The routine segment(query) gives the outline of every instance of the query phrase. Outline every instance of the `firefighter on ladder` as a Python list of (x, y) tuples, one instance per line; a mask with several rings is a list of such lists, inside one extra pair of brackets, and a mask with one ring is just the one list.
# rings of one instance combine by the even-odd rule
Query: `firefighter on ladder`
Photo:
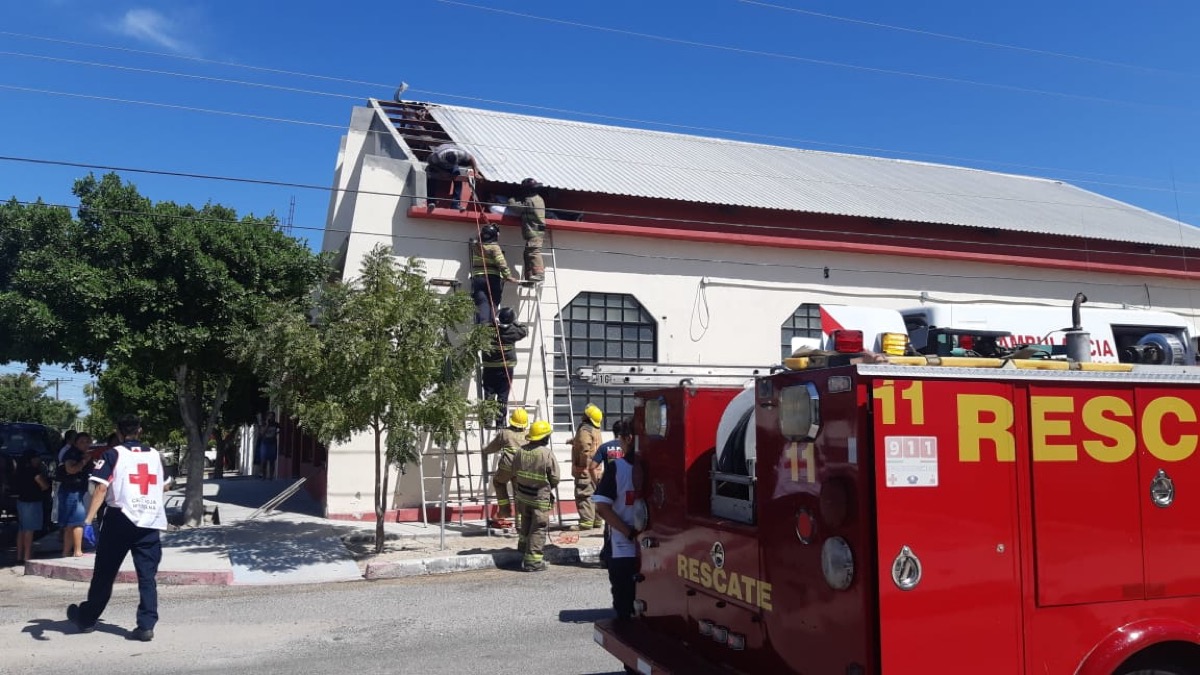
[(522, 234), (525, 241), (524, 258), (524, 279), (528, 282), (538, 283), (544, 281), (544, 269), (541, 251), (543, 245), (546, 228), (545, 213), (545, 202), (539, 191), (544, 187), (535, 179), (531, 177), (523, 180), (520, 186), (523, 192), (521, 200), (510, 199), (507, 205), (519, 211), (522, 222)]
[(471, 295), (476, 308), (475, 323), (480, 324), (492, 324), (502, 297), (505, 281), (515, 283), (519, 281), (510, 271), (502, 250), (498, 243), (499, 229), (495, 224), (487, 223), (480, 228), (479, 241), (472, 247), (471, 270)]
[(559, 481), (558, 463), (549, 445), (552, 428), (549, 422), (537, 419), (531, 426), (527, 441), (513, 457), (512, 466), (519, 517), (519, 534), (518, 547), (523, 555), (523, 570), (529, 572), (543, 571), (548, 569), (543, 557), (543, 550), (547, 539), (550, 510), (553, 503), (553, 491)]
[(507, 407), (510, 394), (516, 361), (515, 343), (528, 336), (528, 328), (524, 325), (516, 322), (516, 315), (512, 308), (502, 306), (497, 313), (491, 347), (481, 355), (481, 381), (484, 398), (498, 402), (499, 411), (494, 422), (488, 421), (487, 426), (491, 428), (500, 428), (503, 424), (504, 411)]
[(509, 427), (500, 430), (483, 450), (485, 458), (490, 454), (499, 453), (499, 458), (493, 476), (493, 485), (497, 497), (496, 510), (489, 519), (488, 526), (497, 529), (507, 529), (513, 527), (512, 521), (513, 511), (509, 486), (513, 479), (512, 465), (514, 456), (527, 441), (526, 430), (529, 424), (527, 410), (518, 407), (509, 415)]
[(578, 526), (572, 526), (571, 530), (585, 531), (590, 529), (602, 527), (602, 522), (596, 518), (595, 507), (592, 498), (595, 488), (591, 466), (592, 459), (601, 442), (601, 427), (604, 413), (595, 405), (590, 403), (586, 406), (577, 432), (572, 441), (572, 472), (575, 484), (575, 498), (579, 521)]

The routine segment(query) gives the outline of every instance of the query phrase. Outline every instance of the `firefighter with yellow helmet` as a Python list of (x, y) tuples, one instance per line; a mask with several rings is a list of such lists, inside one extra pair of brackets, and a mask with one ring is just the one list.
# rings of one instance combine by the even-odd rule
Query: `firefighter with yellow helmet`
[(558, 463), (549, 445), (552, 429), (550, 423), (544, 420), (536, 420), (529, 429), (528, 440), (515, 454), (512, 461), (512, 468), (519, 519), (519, 538), (518, 547), (523, 555), (523, 570), (530, 572), (543, 571), (548, 568), (543, 557), (543, 550), (547, 539), (549, 519), (553, 498), (553, 491), (559, 481)]
[(575, 499), (580, 523), (570, 529), (586, 530), (603, 527), (602, 521), (596, 517), (595, 508), (592, 498), (595, 490), (595, 485), (590, 467), (592, 458), (602, 441), (601, 434), (603, 414), (598, 406), (590, 403), (586, 406), (577, 432), (572, 441), (572, 473), (575, 484)]
[(500, 453), (493, 477), (493, 484), (497, 497), (496, 511), (489, 517), (488, 526), (493, 528), (502, 529), (512, 528), (513, 509), (510, 496), (509, 485), (513, 480), (512, 462), (514, 456), (527, 441), (526, 429), (529, 425), (528, 412), (523, 408), (515, 408), (510, 415), (508, 427), (500, 430), (483, 450), (485, 458), (490, 454)]

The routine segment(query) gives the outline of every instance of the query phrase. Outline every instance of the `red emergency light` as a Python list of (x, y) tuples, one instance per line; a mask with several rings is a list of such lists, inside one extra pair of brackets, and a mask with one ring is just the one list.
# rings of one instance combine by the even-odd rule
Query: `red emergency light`
[(864, 351), (864, 343), (863, 332), (860, 330), (853, 330), (839, 329), (832, 332), (834, 350), (840, 353), (859, 353)]

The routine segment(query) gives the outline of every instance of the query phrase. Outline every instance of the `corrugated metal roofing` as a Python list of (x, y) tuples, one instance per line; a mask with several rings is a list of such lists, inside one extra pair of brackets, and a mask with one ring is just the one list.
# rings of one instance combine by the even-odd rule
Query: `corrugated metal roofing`
[(1200, 247), (1200, 229), (1059, 181), (929, 163), (817, 151), (513, 114), (454, 106), (431, 106), (432, 116), (456, 142), (473, 151), (487, 179), (515, 183), (530, 175), (549, 186), (586, 192), (839, 215), (988, 228), (1160, 245)]

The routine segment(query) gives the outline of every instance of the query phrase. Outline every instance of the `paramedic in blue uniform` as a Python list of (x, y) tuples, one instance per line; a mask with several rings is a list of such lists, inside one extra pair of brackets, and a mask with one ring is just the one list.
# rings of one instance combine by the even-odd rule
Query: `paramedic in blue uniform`
[(102, 503), (108, 505), (101, 526), (93, 573), (86, 602), (68, 605), (67, 616), (81, 632), (93, 632), (111, 597), (113, 584), (126, 555), (131, 553), (137, 578), (140, 600), (137, 610), (137, 628), (128, 635), (129, 639), (151, 641), (158, 618), (156, 575), (162, 555), (160, 532), (167, 527), (163, 494), (166, 479), (159, 451), (138, 441), (141, 432), (140, 419), (132, 415), (124, 415), (116, 421), (121, 443), (108, 449), (95, 461), (90, 480), (95, 486), (86, 517), (87, 524), (93, 521)]

